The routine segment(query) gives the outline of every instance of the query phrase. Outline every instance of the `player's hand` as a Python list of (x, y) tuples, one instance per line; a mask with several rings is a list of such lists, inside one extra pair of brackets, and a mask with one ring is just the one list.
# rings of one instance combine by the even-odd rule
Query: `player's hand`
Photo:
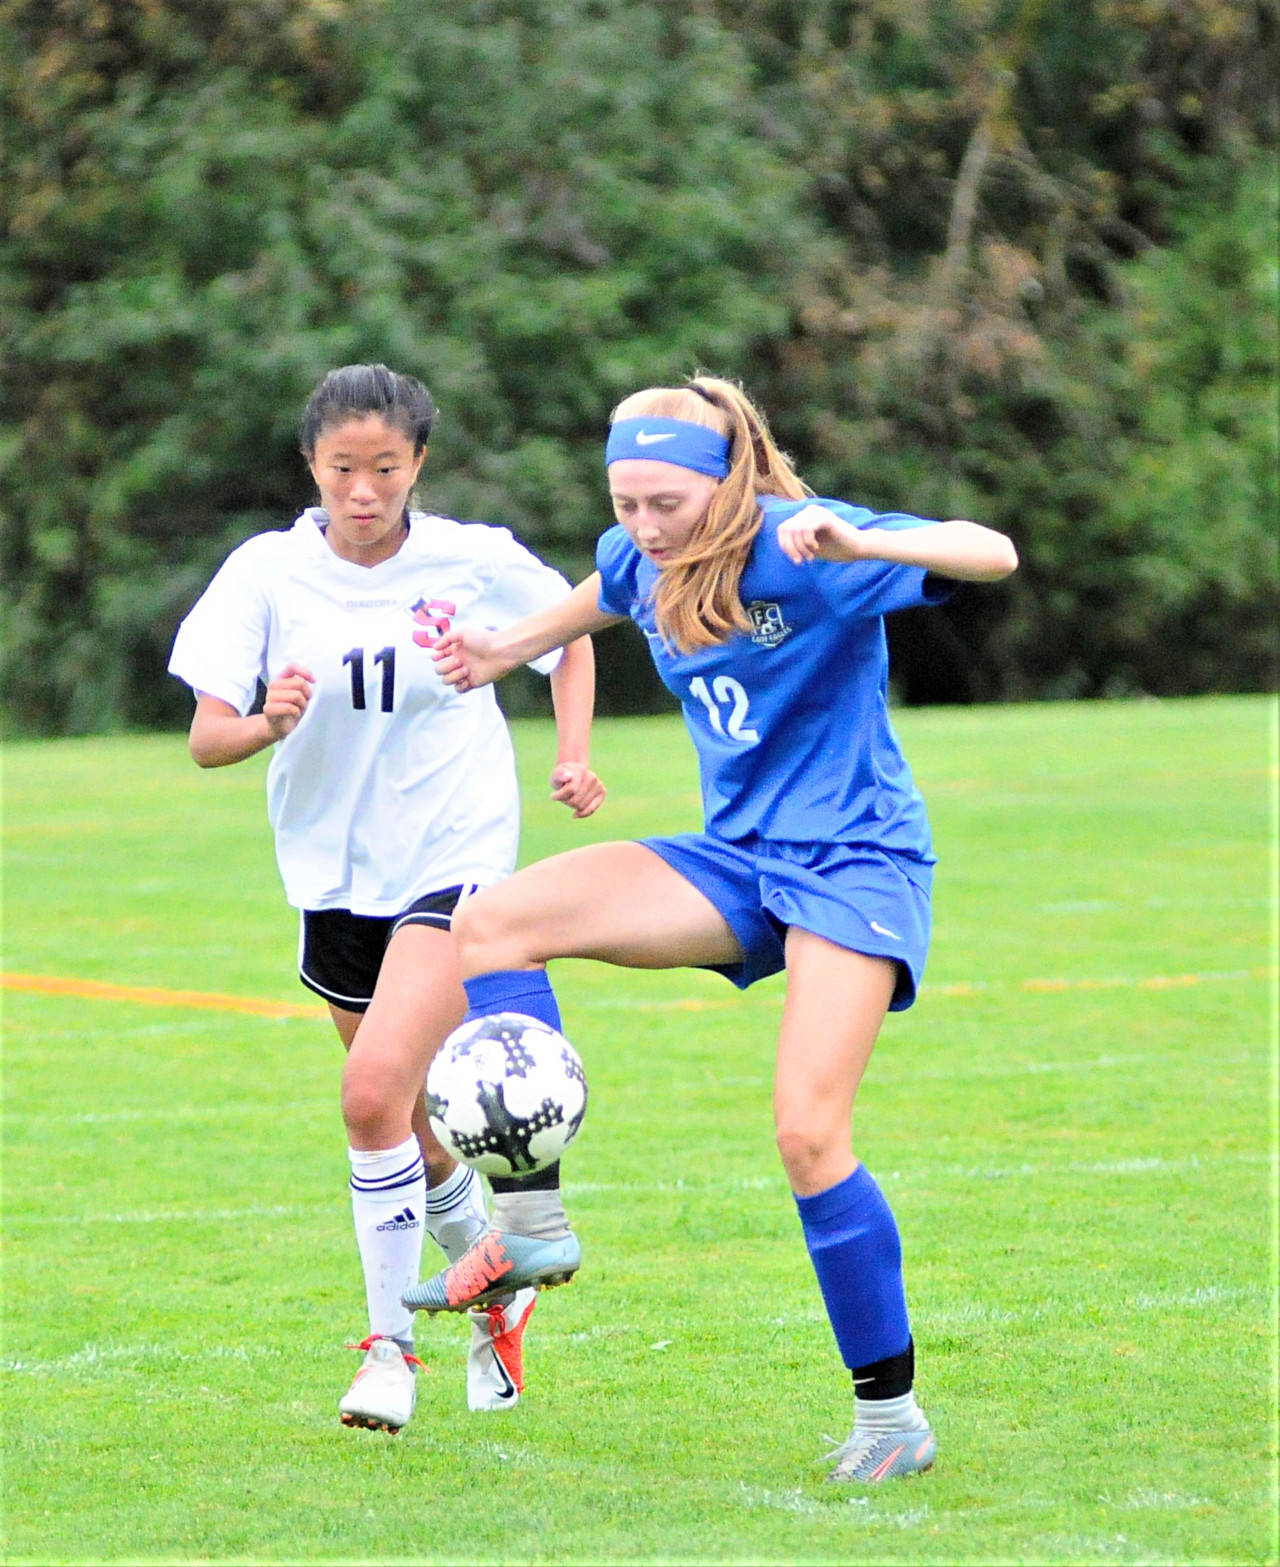
[(294, 730), (307, 708), (314, 686), (315, 676), (303, 666), (291, 663), (272, 679), (267, 688), (263, 710), (268, 726), (275, 740), (282, 739)]
[(591, 816), (599, 807), (606, 795), (605, 787), (589, 767), (581, 763), (560, 763), (551, 771), (552, 799), (573, 809), (574, 818), (582, 819)]
[(849, 561), (868, 558), (869, 554), (859, 530), (822, 506), (810, 504), (779, 525), (777, 536), (779, 545), (788, 558), (798, 565), (817, 559)]
[(442, 635), (430, 650), (438, 672), (444, 682), (460, 692), (466, 692), (492, 683), (506, 675), (515, 665), (495, 652), (496, 634), (480, 628), (453, 628)]

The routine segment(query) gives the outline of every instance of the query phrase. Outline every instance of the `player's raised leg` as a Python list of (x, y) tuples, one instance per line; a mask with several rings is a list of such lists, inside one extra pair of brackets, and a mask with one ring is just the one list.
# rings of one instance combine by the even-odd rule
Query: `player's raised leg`
[(775, 1116), (779, 1149), (795, 1195), (804, 1236), (840, 1353), (854, 1381), (855, 1415), (852, 1435), (836, 1452), (830, 1479), (874, 1482), (928, 1468), (933, 1461), (935, 1440), (913, 1394), (914, 1358), (903, 1281), (900, 1239), (893, 1215), (873, 1177), (852, 1152), (852, 1113), (855, 1096), (895, 988), (894, 962), (848, 950), (809, 932), (792, 927), (787, 938), (788, 991), (779, 1043), (775, 1089)]
[[(720, 911), (689, 881), (643, 844), (627, 842), (593, 845), (542, 861), (468, 900), (456, 913), (454, 931), (469, 1004), (468, 1017), (507, 1011), (527, 1013), (559, 1029), (561, 1020), (544, 966), (554, 957), (584, 957), (633, 968), (666, 968), (738, 961), (742, 951)], [(568, 1281), (579, 1267), (581, 1251), (561, 1204), (558, 1165), (523, 1180), (493, 1180), (493, 1227), (460, 1262), (406, 1292), (406, 1305), (431, 1312), (463, 1310), (494, 1298), (498, 1291), (515, 1287), (539, 1288)]]

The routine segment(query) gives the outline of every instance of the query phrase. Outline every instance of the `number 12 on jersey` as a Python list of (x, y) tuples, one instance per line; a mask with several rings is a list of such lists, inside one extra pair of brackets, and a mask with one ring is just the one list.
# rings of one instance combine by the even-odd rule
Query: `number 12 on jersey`
[[(746, 724), (749, 708), (748, 696), (743, 686), (736, 680), (726, 675), (713, 678), (710, 689), (703, 677), (694, 677), (690, 682), (690, 690), (705, 707), (712, 727), (715, 732), (743, 744), (755, 744), (759, 739), (758, 731)], [(729, 706), (728, 717), (722, 718), (721, 705)]]
[[(382, 670), (380, 708), (383, 713), (393, 712), (395, 688), (395, 648), (388, 645), (375, 654), (372, 661), (375, 668), (380, 665)], [(364, 710), (366, 706), (365, 671), (365, 649), (356, 646), (344, 655), (342, 664), (350, 667), (352, 707), (357, 710)]]

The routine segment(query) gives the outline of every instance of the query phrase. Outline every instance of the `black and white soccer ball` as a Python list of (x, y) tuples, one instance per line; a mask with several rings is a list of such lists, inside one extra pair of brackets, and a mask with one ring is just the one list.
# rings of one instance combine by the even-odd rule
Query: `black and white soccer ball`
[(490, 1176), (518, 1176), (537, 1172), (558, 1160), (576, 1134), (586, 1110), (587, 1088), (582, 1061), (564, 1036), (537, 1019), (519, 1013), (501, 1013), (465, 1022), (447, 1038), (429, 1067), (426, 1082), (426, 1105), (432, 1131), (446, 1150), (463, 1163)]

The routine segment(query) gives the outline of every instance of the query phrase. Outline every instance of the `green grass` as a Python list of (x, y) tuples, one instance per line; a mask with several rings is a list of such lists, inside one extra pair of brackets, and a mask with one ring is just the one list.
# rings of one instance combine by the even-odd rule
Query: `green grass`
[[(1276, 1152), (1274, 703), (1257, 699), (903, 712), (897, 724), (931, 808), (940, 859), (934, 952), (921, 1004), (888, 1023), (859, 1100), (858, 1148), (892, 1200), (904, 1237), (922, 1396), (941, 1438), (931, 1475), (867, 1494), (824, 1487), (823, 1434), (845, 1435), (851, 1406), (772, 1145), (768, 1090), (781, 981), (742, 994), (704, 973), (632, 974), (577, 962), (556, 968), (568, 1031), (586, 1060), (593, 1100), (566, 1170), (568, 1200), (587, 1253), (579, 1283), (544, 1297), (530, 1330), (527, 1398), (512, 1415), (467, 1414), (461, 1322), (423, 1322), (419, 1348), (430, 1364), (414, 1423), (397, 1439), (342, 1430), (334, 1409), (356, 1362), (340, 1345), (363, 1332), (363, 1304), (347, 1208), (336, 1042), (323, 1021), (6, 991), (4, 1423), (7, 1562), (338, 1562), (1247, 1563), (1276, 1561)], [(277, 889), (258, 762), (203, 775), (174, 736), (10, 745), (6, 754), (5, 970), (296, 1001), (294, 920)], [(613, 792), (597, 820), (576, 825), (543, 798), (551, 737), (543, 724), (519, 724), (529, 860), (576, 842), (696, 825), (696, 781), (679, 723), (661, 719), (600, 724), (596, 762)]]

